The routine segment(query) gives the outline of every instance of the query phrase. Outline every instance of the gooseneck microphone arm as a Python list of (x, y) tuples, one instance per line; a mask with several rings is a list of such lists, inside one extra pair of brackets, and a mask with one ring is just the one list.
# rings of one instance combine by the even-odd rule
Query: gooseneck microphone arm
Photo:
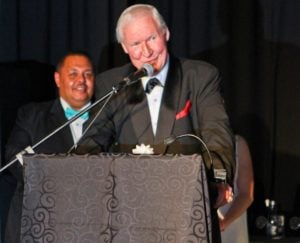
[(181, 134), (183, 135), (179, 135), (175, 137), (173, 136), (169, 137), (164, 140), (164, 144), (169, 145), (176, 141), (175, 140), (186, 137), (191, 137), (199, 141), (205, 149), (209, 157), (211, 166), (213, 169), (213, 160), (210, 152), (207, 146), (203, 140), (199, 137), (193, 134)]
[(205, 142), (198, 136), (194, 134), (183, 134), (175, 137), (173, 136), (169, 137), (164, 140), (164, 144), (168, 145), (172, 144), (175, 140), (186, 137), (191, 137), (195, 139), (202, 144), (206, 151), (208, 155), (210, 162), (211, 166), (211, 170), (213, 174), (213, 177), (216, 182), (219, 182), (226, 183), (226, 174), (227, 174), (225, 169), (216, 169), (214, 168), (213, 159), (209, 150)]

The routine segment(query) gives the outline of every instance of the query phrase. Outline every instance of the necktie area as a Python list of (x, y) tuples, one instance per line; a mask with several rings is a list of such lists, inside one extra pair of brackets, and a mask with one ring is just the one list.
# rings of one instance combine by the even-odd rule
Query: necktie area
[[(77, 111), (69, 107), (68, 106), (65, 110), (65, 115), (68, 120), (70, 119), (79, 113), (81, 111)], [(85, 120), (86, 120), (90, 117), (89, 116), (88, 112), (85, 113), (79, 117), (81, 118)]]
[(150, 94), (153, 89), (156, 85), (161, 85), (160, 81), (156, 78), (151, 78), (147, 83), (145, 88), (145, 92), (149, 94)]

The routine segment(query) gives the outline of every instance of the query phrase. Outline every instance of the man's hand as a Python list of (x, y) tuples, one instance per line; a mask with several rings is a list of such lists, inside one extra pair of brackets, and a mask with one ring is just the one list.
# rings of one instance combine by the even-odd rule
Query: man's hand
[(233, 196), (232, 187), (228, 184), (220, 183), (216, 183), (218, 191), (218, 193), (215, 205), (213, 206), (216, 208), (218, 208), (228, 203), (229, 203), (233, 200)]

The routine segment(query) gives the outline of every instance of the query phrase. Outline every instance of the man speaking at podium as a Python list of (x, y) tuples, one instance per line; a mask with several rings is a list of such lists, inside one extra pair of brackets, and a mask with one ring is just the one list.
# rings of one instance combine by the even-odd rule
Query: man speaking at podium
[[(96, 82), (96, 98), (101, 98), (110, 91), (112, 87), (122, 80), (126, 83), (125, 87), (121, 90), (108, 102), (99, 118), (89, 132), (89, 136), (82, 141), (81, 147), (92, 146), (98, 147), (99, 151), (123, 152), (130, 153), (138, 144), (150, 145), (153, 149), (155, 154), (167, 154), (181, 153), (185, 154), (202, 153), (208, 173), (213, 169), (207, 153), (196, 139), (189, 137), (178, 139), (169, 145), (164, 144), (164, 140), (171, 136), (177, 136), (185, 134), (193, 134), (203, 139), (212, 155), (214, 169), (226, 169), (225, 183), (215, 183), (213, 175), (208, 174), (211, 194), (219, 192), (213, 199), (212, 206), (216, 208), (229, 201), (231, 192), (228, 185), (232, 185), (233, 173), (235, 167), (233, 135), (229, 126), (229, 122), (219, 90), (220, 77), (218, 71), (214, 66), (201, 61), (178, 59), (169, 54), (167, 48), (167, 43), (170, 37), (170, 32), (164, 20), (155, 8), (151, 5), (137, 4), (126, 9), (119, 18), (116, 29), (117, 40), (122, 45), (123, 49), (129, 56), (131, 63), (121, 67), (112, 69), (98, 75)], [(218, 219), (214, 213), (213, 222), (213, 242), (220, 242)], [(154, 69), (149, 71), (148, 77), (139, 78), (147, 68), (150, 64)]]
[[(55, 81), (59, 92), (59, 98), (52, 101), (41, 103), (32, 103), (24, 106), (19, 109), (15, 125), (6, 146), (6, 157), (7, 161), (12, 159), (27, 146), (32, 146), (65, 123), (80, 110), (82, 110), (89, 105), (94, 91), (94, 76), (92, 63), (90, 57), (86, 54), (77, 50), (76, 52), (71, 52), (66, 55), (58, 62), (54, 76)], [(69, 125), (58, 132), (49, 138), (34, 149), (34, 153), (43, 153), (47, 154), (58, 153), (66, 153), (76, 144), (85, 128), (91, 119), (92, 114), (85, 113)], [(8, 219), (5, 236), (5, 242), (14, 243), (20, 242), (21, 215), (22, 211), (23, 187), (23, 167), (18, 161), (8, 168), (16, 178), (18, 182), (9, 210)]]

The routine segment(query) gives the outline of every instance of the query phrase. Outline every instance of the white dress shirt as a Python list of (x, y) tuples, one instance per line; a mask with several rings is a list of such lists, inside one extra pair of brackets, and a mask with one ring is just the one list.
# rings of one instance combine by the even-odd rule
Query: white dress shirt
[(153, 132), (154, 135), (156, 135), (157, 126), (159, 115), (160, 108), (163, 91), (165, 85), (167, 74), (169, 67), (169, 59), (168, 59), (162, 70), (157, 74), (154, 76), (150, 77), (142, 78), (142, 82), (144, 89), (145, 89), (147, 82), (151, 79), (155, 77), (160, 81), (161, 85), (156, 85), (153, 89), (151, 93), (146, 93), (148, 104)]
[[(80, 139), (82, 135), (82, 131), (83, 125), (86, 120), (80, 117), (75, 120), (69, 125), (71, 130), (72, 135), (74, 143), (75, 146), (79, 140)], [(62, 106), (64, 110), (69, 107), (71, 108), (67, 102), (61, 97), (60, 96), (60, 101)], [(87, 104), (78, 111), (80, 111), (84, 109), (91, 104), (90, 103), (90, 102)]]

